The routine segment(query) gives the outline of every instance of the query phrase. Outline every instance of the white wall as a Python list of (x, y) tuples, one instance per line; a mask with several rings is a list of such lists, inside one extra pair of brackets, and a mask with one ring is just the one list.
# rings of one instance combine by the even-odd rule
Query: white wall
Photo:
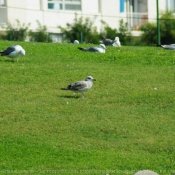
[(40, 0), (26, 0), (26, 8), (28, 9), (37, 10), (41, 10), (40, 4)]
[[(6, 0), (7, 4), (8, 7), (19, 8), (26, 8), (26, 0), (8, 0), (7, 1)], [(34, 0), (30, 0), (32, 1)]]
[(104, 15), (109, 15), (113, 16), (117, 15), (118, 16), (120, 12), (120, 7), (119, 0), (101, 0), (101, 11), (103, 14)]
[[(148, 17), (150, 22), (156, 22), (157, 14), (157, 9), (156, 0), (152, 1), (154, 0), (148, 0)], [(159, 0), (159, 16), (160, 18), (161, 14), (165, 12), (166, 10), (166, 1), (164, 0)]]
[(99, 9), (98, 2), (100, 0), (82, 0), (82, 12), (85, 13), (92, 13), (90, 14), (94, 13), (92, 14), (96, 13), (94, 14), (99, 13)]
[[(49, 32), (57, 33), (61, 32), (59, 31), (58, 26), (66, 27), (66, 23), (73, 23), (75, 17), (75, 13), (81, 16), (82, 14), (85, 19), (87, 17), (94, 21), (94, 24), (98, 29), (99, 32), (102, 28), (100, 20), (105, 21), (110, 27), (115, 28), (119, 28), (119, 20), (123, 18), (126, 22), (126, 13), (120, 13), (120, 7), (119, 0), (82, 0), (82, 11), (56, 11), (48, 9), (48, 0), (7, 0), (7, 17), (8, 21), (12, 24), (16, 23), (17, 18), (21, 22), (26, 24), (31, 23), (30, 29), (34, 30), (38, 28), (37, 20), (43, 25), (47, 26)], [(148, 0), (148, 17), (150, 21), (155, 22), (156, 16), (156, 0)], [(166, 5), (166, 0), (159, 0), (159, 7), (160, 15), (164, 9), (165, 11)], [(94, 16), (97, 18), (94, 20)]]

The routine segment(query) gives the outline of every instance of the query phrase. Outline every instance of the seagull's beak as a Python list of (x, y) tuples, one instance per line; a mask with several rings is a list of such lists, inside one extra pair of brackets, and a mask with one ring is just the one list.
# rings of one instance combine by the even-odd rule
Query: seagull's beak
[(96, 79), (93, 79), (93, 81), (96, 81)]

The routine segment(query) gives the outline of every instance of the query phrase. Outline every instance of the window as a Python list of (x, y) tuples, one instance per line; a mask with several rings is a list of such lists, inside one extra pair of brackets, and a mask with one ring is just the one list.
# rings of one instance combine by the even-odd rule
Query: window
[(120, 0), (120, 11), (121, 13), (124, 12), (124, 11), (125, 7), (124, 9), (125, 5), (124, 7), (125, 1), (126, 0)]
[(5, 6), (5, 0), (0, 0), (0, 6)]
[(136, 13), (147, 13), (148, 11), (148, 1), (146, 0), (130, 0), (129, 3), (129, 4), (132, 8), (132, 11)]
[(166, 0), (167, 10), (170, 11), (175, 11), (175, 0)]
[(48, 9), (57, 10), (72, 10), (77, 11), (81, 10), (81, 0), (48, 0)]

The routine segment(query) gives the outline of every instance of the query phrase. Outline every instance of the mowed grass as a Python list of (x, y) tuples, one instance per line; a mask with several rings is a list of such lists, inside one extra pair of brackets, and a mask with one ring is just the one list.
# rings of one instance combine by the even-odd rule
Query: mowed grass
[[(26, 51), (26, 55), (23, 60), (19, 57), (18, 62), (13, 62), (10, 58), (4, 57), (0, 57), (0, 168), (0, 174), (59, 174), (70, 175), (75, 174), (82, 175), (89, 174), (94, 175), (96, 174), (101, 175), (107, 173), (111, 175), (132, 175), (136, 172), (143, 169), (149, 169), (154, 171), (161, 175), (172, 175), (175, 171), (175, 55), (175, 51), (170, 51), (155, 47), (136, 47), (123, 46), (120, 48), (108, 47), (105, 54), (84, 53), (76, 48), (79, 46), (87, 47), (90, 45), (57, 44), (41, 43), (19, 42)], [(90, 91), (86, 92), (84, 99), (78, 94), (66, 91), (61, 91), (60, 88), (65, 87), (69, 84), (78, 80), (83, 80), (87, 75), (91, 75), (97, 80)], [(17, 42), (0, 41), (0, 51)]]

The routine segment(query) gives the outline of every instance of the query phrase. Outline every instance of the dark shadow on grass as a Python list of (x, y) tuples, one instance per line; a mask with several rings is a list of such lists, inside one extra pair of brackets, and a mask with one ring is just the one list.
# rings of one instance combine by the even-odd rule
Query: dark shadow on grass
[(29, 62), (25, 60), (23, 61), (24, 60), (20, 61), (18, 60), (17, 62), (15, 59), (15, 61), (8, 59), (10, 60), (6, 59), (7, 60), (0, 59), (0, 62), (4, 62), (15, 63), (22, 63), (22, 64), (27, 62)]
[(1, 62), (10, 62), (14, 63), (14, 61), (12, 60), (6, 60), (0, 59)]
[(62, 95), (58, 97), (65, 98), (80, 98), (80, 96), (75, 96), (71, 95), (73, 96), (69, 95)]

